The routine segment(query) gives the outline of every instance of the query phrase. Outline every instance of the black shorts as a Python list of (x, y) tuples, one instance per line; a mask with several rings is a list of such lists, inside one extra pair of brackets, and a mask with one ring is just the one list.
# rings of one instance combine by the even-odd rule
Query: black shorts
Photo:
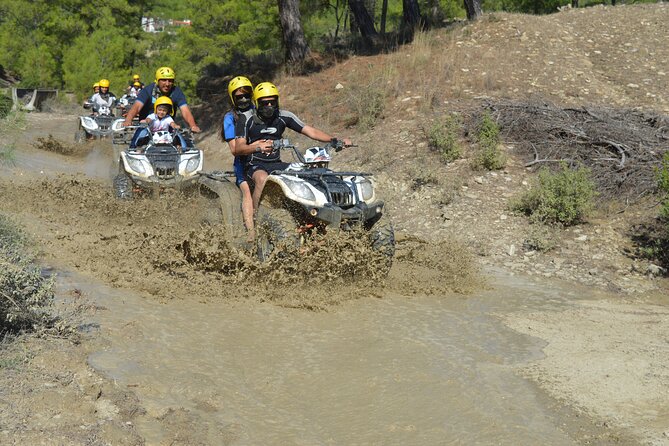
[(253, 175), (257, 170), (262, 170), (270, 174), (274, 171), (287, 169), (290, 163), (280, 162), (282, 161), (270, 162), (266, 162), (252, 161), (254, 162), (247, 164), (246, 177), (251, 180)]

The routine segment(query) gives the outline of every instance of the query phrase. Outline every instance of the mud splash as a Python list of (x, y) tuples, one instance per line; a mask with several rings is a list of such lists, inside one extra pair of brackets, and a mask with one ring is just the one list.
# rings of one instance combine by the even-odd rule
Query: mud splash
[[(0, 181), (0, 209), (23, 218), (24, 222), (41, 241), (46, 253), (65, 267), (76, 269), (112, 285), (146, 292), (161, 299), (180, 298), (197, 295), (199, 299), (240, 299), (271, 300), (284, 306), (319, 309), (364, 295), (380, 295), (379, 290), (384, 289), (405, 293), (442, 294), (449, 291), (466, 292), (474, 288), (479, 280), (470, 255), (456, 243), (448, 241), (431, 245), (414, 238), (400, 238), (395, 263), (388, 278), (382, 277), (377, 266), (383, 259), (371, 249), (365, 234), (355, 233), (330, 234), (313, 239), (298, 252), (259, 264), (252, 250), (242, 249), (229, 243), (223, 227), (216, 223), (217, 201), (200, 196), (169, 193), (155, 199), (116, 200), (109, 185), (95, 179), (69, 175), (60, 175), (54, 178)], [(11, 198), (21, 196), (20, 202)]]

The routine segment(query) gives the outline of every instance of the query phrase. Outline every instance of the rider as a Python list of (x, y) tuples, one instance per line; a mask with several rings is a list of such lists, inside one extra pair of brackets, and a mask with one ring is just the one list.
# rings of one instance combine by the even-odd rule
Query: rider
[[(175, 123), (172, 117), (174, 113), (174, 107), (170, 98), (166, 96), (162, 96), (155, 101), (154, 106), (154, 112), (139, 122), (146, 124), (149, 131), (152, 133), (163, 131), (170, 131), (173, 129), (180, 129), (180, 126)], [(142, 127), (134, 136), (130, 144), (130, 148), (134, 148), (148, 143), (149, 132)], [(185, 142), (179, 138), (180, 143), (176, 145), (185, 146)]]
[[(315, 140), (323, 142), (335, 142), (336, 139), (321, 130), (305, 124), (295, 115), (288, 111), (279, 109), (279, 92), (276, 86), (269, 82), (264, 82), (257, 85), (254, 90), (253, 97), (255, 108), (253, 116), (247, 119), (242, 114), (236, 126), (236, 141), (234, 149), (234, 155), (249, 155), (245, 174), (252, 179), (255, 185), (253, 193), (253, 208), (257, 211), (263, 188), (269, 174), (275, 170), (283, 170), (288, 167), (288, 163), (281, 162), (279, 150), (273, 147), (273, 140), (280, 140), (285, 129), (290, 128)], [(345, 146), (351, 145), (351, 140), (347, 138), (342, 140)]]
[[(248, 119), (252, 116), (253, 110), (251, 100), (253, 90), (253, 86), (251, 82), (248, 78), (242, 76), (238, 76), (230, 80), (228, 87), (228, 92), (232, 105), (232, 109), (225, 114), (223, 120), (223, 127), (221, 133), (221, 137), (228, 143), (231, 153), (235, 155), (235, 146), (238, 140), (235, 137), (235, 126), (242, 114)], [(244, 174), (244, 169), (246, 162), (246, 156), (242, 155), (240, 156), (235, 156), (233, 166), (236, 179), (236, 183), (240, 190), (242, 195), (242, 212), (244, 223), (247, 229), (249, 242), (255, 237), (253, 215), (253, 204), (250, 186)]]
[(105, 106), (109, 108), (109, 112), (111, 113), (111, 111), (116, 102), (116, 97), (109, 91), (110, 81), (106, 79), (101, 79), (98, 84), (99, 84), (99, 92), (94, 94), (89, 100), (90, 104), (93, 109), (93, 113), (96, 115), (100, 107)]
[(168, 67), (161, 67), (156, 71), (155, 82), (150, 84), (140, 91), (136, 100), (126, 116), (123, 125), (127, 126), (131, 125), (133, 118), (138, 115), (140, 119), (144, 119), (150, 114), (153, 109), (153, 105), (158, 98), (162, 96), (167, 96), (172, 100), (173, 104), (177, 106), (181, 112), (183, 118), (194, 133), (197, 133), (201, 131), (194, 118), (187, 104), (186, 97), (180, 88), (174, 85), (175, 79), (175, 73), (173, 69)]
[(136, 82), (132, 85), (134, 86), (129, 87), (127, 91), (127, 95), (132, 98), (136, 98), (139, 93), (143, 87), (141, 83), (140, 82)]
[(126, 94), (130, 94), (133, 89), (136, 89), (137, 92), (143, 88), (144, 88), (144, 84), (140, 81), (140, 77), (138, 74), (134, 74), (132, 80), (128, 82), (128, 86), (126, 88)]

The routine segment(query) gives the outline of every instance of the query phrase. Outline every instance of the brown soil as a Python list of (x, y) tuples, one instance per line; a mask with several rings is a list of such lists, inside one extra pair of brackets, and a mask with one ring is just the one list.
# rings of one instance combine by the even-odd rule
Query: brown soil
[[(525, 219), (508, 211), (509, 200), (528, 187), (534, 173), (514, 149), (514, 141), (504, 141), (510, 162), (502, 172), (475, 172), (469, 167), (476, 148), (467, 145), (464, 159), (444, 165), (426, 143), (425, 130), (443, 114), (455, 112), (467, 116), (492, 97), (528, 101), (546, 100), (561, 106), (639, 107), (658, 113), (669, 113), (669, 6), (657, 5), (606, 7), (572, 10), (544, 17), (496, 14), (478, 22), (419, 36), (415, 43), (393, 54), (352, 58), (308, 78), (287, 77), (277, 80), (284, 106), (309, 123), (342, 136), (351, 134), (359, 148), (342, 152), (336, 166), (373, 171), (398, 234), (398, 256), (385, 288), (377, 289), (368, 251), (349, 240), (331, 240), (332, 245), (290, 268), (260, 265), (244, 252), (222, 242), (216, 227), (207, 224), (216, 206), (202, 198), (176, 196), (123, 203), (114, 200), (108, 185), (114, 162), (99, 159), (102, 143), (91, 144), (88, 156), (79, 149), (62, 155), (42, 155), (33, 142), (49, 133), (64, 142), (73, 137), (74, 117), (63, 118), (59, 127), (42, 115), (31, 115), (16, 145), (29, 156), (48, 159), (44, 177), (28, 164), (1, 172), (0, 210), (14, 216), (42, 246), (46, 264), (72, 270), (113, 286), (131, 289), (155, 300), (186, 299), (203, 302), (227, 299), (254, 303), (271, 300), (281, 305), (322, 310), (362, 296), (382, 297), (388, 294), (441, 296), (451, 291), (464, 292), (495, 286), (477, 273), (479, 265), (531, 276), (539, 282), (560, 279), (616, 293), (616, 303), (608, 297), (591, 302), (575, 302), (568, 312), (524, 312), (522, 308), (499, 317), (517, 331), (546, 340), (545, 358), (518, 369), (564, 405), (579, 407), (597, 423), (630, 431), (640, 443), (666, 444), (667, 413), (651, 407), (667, 407), (667, 349), (658, 341), (666, 331), (667, 278), (658, 277), (649, 262), (629, 256), (635, 249), (629, 237), (632, 226), (650, 221), (658, 213), (652, 202), (605, 204), (586, 224), (548, 235), (558, 240), (557, 249), (538, 253), (525, 243), (535, 229)], [(143, 410), (128, 389), (121, 389), (92, 372), (81, 358), (99, 346), (49, 339), (26, 339), (3, 351), (0, 381), (3, 385), (0, 442), (35, 444), (45, 435), (56, 444), (143, 444), (132, 422)], [(365, 91), (381, 90), (387, 95), (383, 115), (371, 130), (363, 132), (345, 128), (360, 105), (355, 99)], [(165, 413), (160, 420), (175, 444), (197, 443), (198, 431), (188, 437), (189, 413), (176, 410)], [(230, 156), (210, 128), (199, 144), (207, 153), (207, 170), (230, 168)], [(329, 278), (304, 274), (317, 268), (345, 277), (318, 289), (313, 282)], [(356, 251), (356, 260), (345, 266), (330, 254), (346, 248)], [(54, 176), (49, 173), (74, 171), (83, 163), (94, 167), (94, 173)], [(72, 129), (62, 130), (62, 123), (72, 121)], [(294, 282), (308, 285), (295, 292)], [(58, 143), (47, 144), (57, 152)], [(636, 363), (637, 369), (621, 366)]]

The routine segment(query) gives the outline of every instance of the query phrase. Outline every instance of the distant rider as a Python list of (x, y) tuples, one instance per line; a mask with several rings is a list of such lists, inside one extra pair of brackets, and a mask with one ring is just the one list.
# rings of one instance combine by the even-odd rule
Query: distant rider
[[(252, 100), (253, 85), (248, 78), (241, 76), (237, 76), (230, 80), (228, 87), (228, 92), (232, 105), (232, 109), (225, 114), (223, 120), (223, 126), (221, 132), (221, 137), (228, 143), (231, 153), (235, 155), (235, 146), (237, 141), (235, 138), (235, 125), (239, 120), (239, 116), (243, 114), (246, 119), (251, 118), (253, 113)], [(240, 190), (242, 197), (242, 213), (245, 226), (247, 229), (248, 241), (252, 241), (255, 237), (253, 214), (253, 204), (251, 190), (244, 172), (247, 157), (243, 155), (234, 157), (233, 169), (235, 173), (236, 183)]]
[[(287, 127), (312, 139), (323, 142), (337, 141), (336, 139), (321, 130), (305, 124), (294, 114), (279, 108), (279, 92), (276, 86), (269, 82), (264, 82), (257, 85), (254, 90), (253, 97), (255, 108), (252, 118), (247, 119), (242, 114), (236, 126), (236, 135), (237, 141), (234, 148), (234, 155), (249, 155), (245, 172), (247, 177), (251, 178), (254, 182), (253, 201), (254, 212), (257, 211), (264, 186), (268, 176), (273, 171), (286, 169), (290, 163), (281, 162), (279, 150), (273, 148), (273, 141), (281, 139)], [(344, 145), (351, 145), (350, 139), (343, 139)]]
[(91, 106), (93, 110), (93, 114), (96, 115), (99, 109), (104, 106), (108, 107), (110, 114), (116, 102), (116, 98), (114, 94), (109, 91), (110, 84), (109, 80), (105, 79), (101, 79), (99, 82), (99, 92), (94, 94), (89, 101)]
[(156, 71), (155, 82), (150, 84), (140, 91), (133, 105), (125, 117), (124, 126), (130, 126), (134, 117), (139, 115), (139, 120), (144, 119), (150, 114), (153, 109), (153, 105), (157, 99), (163, 96), (169, 97), (174, 105), (179, 109), (184, 119), (193, 132), (197, 133), (201, 131), (194, 118), (187, 103), (185, 95), (180, 88), (174, 85), (175, 81), (175, 73), (173, 69), (168, 67), (161, 67)]
[(144, 84), (140, 81), (140, 77), (138, 74), (134, 74), (132, 80), (128, 82), (128, 86), (126, 88), (126, 94), (131, 94), (131, 91), (135, 91), (138, 92), (142, 89), (144, 88)]

